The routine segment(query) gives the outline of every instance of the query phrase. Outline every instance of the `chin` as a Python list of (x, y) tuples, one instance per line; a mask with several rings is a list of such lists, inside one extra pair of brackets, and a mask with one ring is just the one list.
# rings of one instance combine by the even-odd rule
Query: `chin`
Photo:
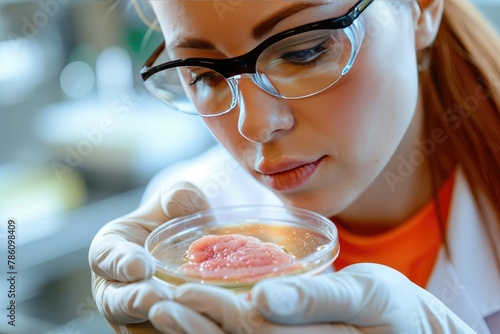
[(327, 217), (332, 217), (339, 214), (348, 206), (345, 202), (338, 199), (332, 196), (325, 195), (323, 196), (319, 195), (311, 196), (312, 195), (304, 196), (285, 196), (281, 195), (283, 196), (279, 196), (284, 203), (284, 204), (288, 206), (297, 207), (313, 211)]

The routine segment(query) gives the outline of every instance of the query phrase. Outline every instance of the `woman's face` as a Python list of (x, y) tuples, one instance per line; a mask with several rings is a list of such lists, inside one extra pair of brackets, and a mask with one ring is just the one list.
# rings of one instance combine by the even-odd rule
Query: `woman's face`
[[(332, 87), (314, 96), (296, 100), (279, 99), (264, 92), (249, 79), (239, 81), (239, 101), (235, 109), (224, 115), (204, 119), (208, 126), (218, 140), (254, 178), (274, 191), (286, 204), (310, 209), (329, 216), (338, 215), (363, 194), (383, 171), (403, 139), (415, 113), (418, 95), (418, 80), (415, 55), (414, 22), (408, 6), (395, 6), (386, 1), (374, 1), (362, 15), (366, 25), (365, 38), (353, 68)], [(315, 21), (344, 15), (357, 1), (316, 1), (302, 2), (304, 6), (296, 6), (299, 1), (181, 1), (153, 2), (167, 45), (181, 41), (191, 41), (190, 46), (174, 49), (175, 58), (204, 57), (221, 58), (238, 56), (249, 51), (265, 38), (284, 30)], [(295, 8), (275, 20), (257, 40), (252, 33), (255, 27), (277, 13), (283, 13), (283, 8)]]

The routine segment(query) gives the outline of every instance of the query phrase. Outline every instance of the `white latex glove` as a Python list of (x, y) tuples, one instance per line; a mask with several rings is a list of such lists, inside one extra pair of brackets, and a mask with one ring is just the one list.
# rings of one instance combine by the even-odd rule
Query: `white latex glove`
[(342, 322), (354, 325), (364, 333), (376, 334), (395, 333), (427, 333), (431, 334), (450, 333), (476, 333), (469, 327), (433, 295), (413, 283), (398, 271), (383, 265), (364, 263), (349, 266), (335, 273), (310, 277), (273, 280), (256, 285), (252, 291), (252, 299), (256, 306), (268, 319), (284, 324), (300, 324), (330, 322)]
[(245, 299), (246, 295), (239, 295), (229, 290), (213, 286), (193, 283), (189, 283), (179, 286), (174, 292), (173, 300), (167, 300), (156, 303), (151, 309), (149, 314), (151, 321), (162, 333), (177, 334), (222, 334), (226, 333), (241, 334), (305, 334), (309, 333), (320, 334), (359, 334), (363, 332), (349, 325), (339, 324), (322, 324), (296, 325), (290, 326), (273, 323), (265, 319), (254, 306), (252, 302)]
[(160, 225), (174, 218), (208, 208), (208, 204), (200, 191), (194, 185), (183, 183), (162, 190), (153, 195), (146, 203), (132, 213), (112, 221), (104, 226), (93, 239), (89, 252), (89, 260), (92, 271), (92, 287), (93, 295), (99, 310), (117, 333), (158, 333), (148, 320), (148, 313), (152, 305), (159, 301), (172, 298), (173, 291), (162, 283), (152, 278), (155, 270), (153, 259), (143, 247), (145, 240), (151, 231)]
[[(174, 292), (174, 301), (160, 302), (151, 308), (150, 314), (156, 314), (155, 319), (161, 319), (164, 323), (155, 323), (157, 328), (170, 328), (172, 333), (224, 333), (219, 329), (213, 327), (218, 323), (225, 332), (234, 333), (284, 334), (293, 333), (360, 333), (378, 334), (399, 333), (426, 333), (430, 334), (451, 333), (475, 333), (469, 327), (434, 296), (411, 282), (402, 274), (388, 267), (375, 264), (357, 264), (345, 268), (339, 272), (309, 277), (277, 278), (261, 281), (252, 290), (250, 303), (228, 291), (213, 287), (191, 284), (183, 285)], [(188, 320), (186, 324), (179, 323), (179, 319)], [(262, 313), (269, 321), (262, 319)], [(324, 325), (307, 325), (316, 323)]]

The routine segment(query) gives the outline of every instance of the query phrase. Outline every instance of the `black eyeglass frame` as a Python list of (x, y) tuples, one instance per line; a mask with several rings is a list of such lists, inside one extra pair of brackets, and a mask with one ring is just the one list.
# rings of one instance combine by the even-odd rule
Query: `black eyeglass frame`
[(190, 58), (180, 59), (157, 65), (158, 66), (152, 66), (158, 57), (165, 49), (165, 44), (164, 42), (157, 48), (144, 65), (140, 72), (143, 81), (145, 81), (155, 74), (164, 70), (181, 66), (193, 66), (209, 68), (219, 73), (227, 79), (236, 75), (240, 75), (246, 73), (256, 73), (257, 60), (263, 51), (273, 44), (279, 41), (292, 36), (310, 31), (326, 29), (343, 29), (349, 27), (374, 0), (359, 0), (344, 16), (314, 22), (289, 29), (269, 37), (263, 41), (252, 50), (242, 55), (236, 57), (223, 59), (203, 58)]

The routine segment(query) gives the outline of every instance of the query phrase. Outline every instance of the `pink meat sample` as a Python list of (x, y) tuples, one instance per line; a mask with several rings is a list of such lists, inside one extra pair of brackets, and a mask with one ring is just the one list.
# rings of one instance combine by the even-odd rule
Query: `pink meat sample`
[(290, 272), (299, 269), (303, 266), (302, 262), (297, 260), (294, 256), (287, 253), (276, 244), (268, 242), (263, 242), (254, 237), (235, 234), (229, 235), (209, 235), (202, 237), (191, 244), (186, 254), (188, 262), (179, 268), (180, 271), (193, 276), (200, 276), (204, 278), (228, 280), (253, 280), (257, 277), (270, 276), (270, 274), (283, 273)]

